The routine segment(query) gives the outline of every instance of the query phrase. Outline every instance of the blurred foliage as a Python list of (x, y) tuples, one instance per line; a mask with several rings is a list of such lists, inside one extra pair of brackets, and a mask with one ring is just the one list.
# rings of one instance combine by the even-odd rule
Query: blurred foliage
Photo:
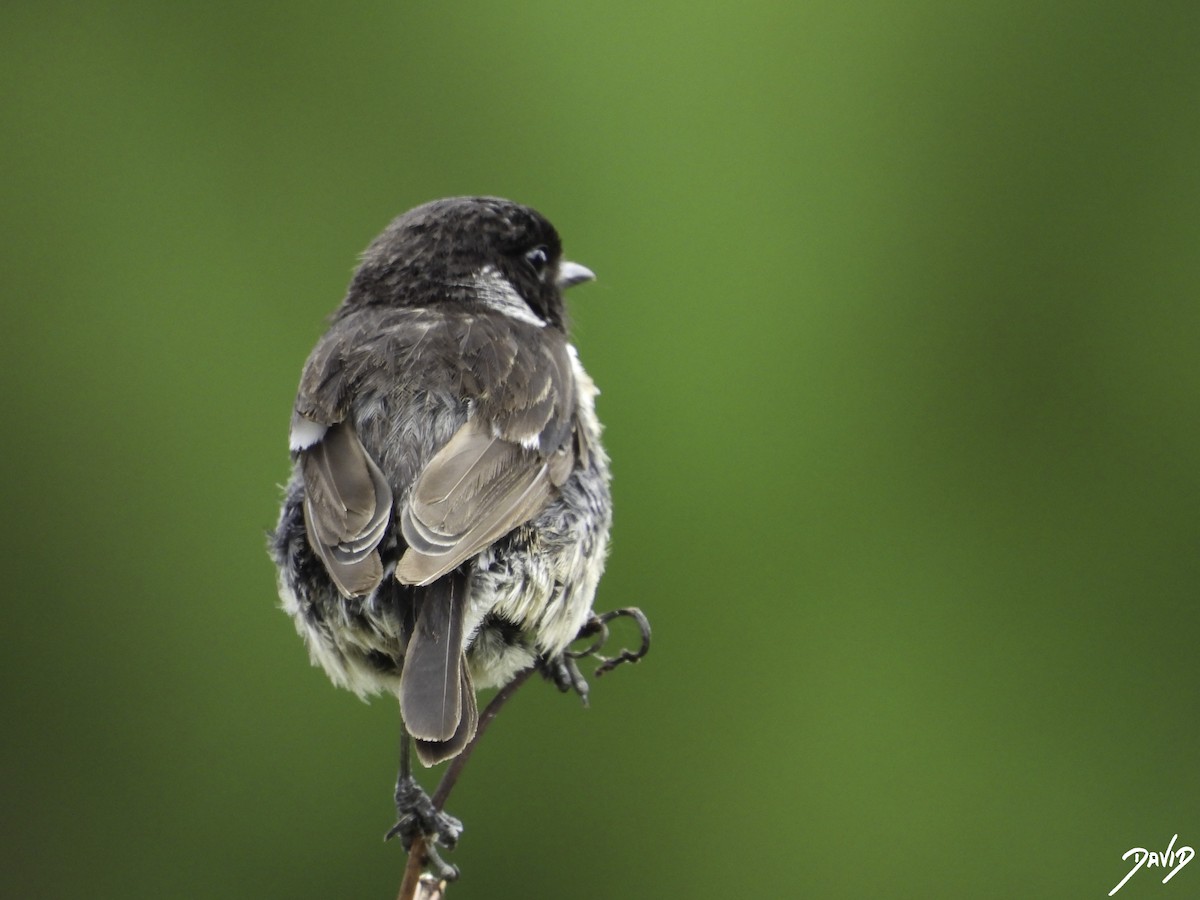
[[(657, 629), (653, 655), (594, 684), (591, 709), (534, 682), (505, 711), (460, 783), (451, 808), (467, 822), (452, 897), (1099, 897), (1122, 878), (1127, 848), (1200, 843), (1196, 726), (1200, 348), (1200, 6), (1103, 2), (622, 4), (136, 3), (7, 4), (0, 34), (5, 416), (4, 797), (3, 894), (14, 897), (394, 897), (404, 859), (385, 844), (398, 724), (394, 703), (361, 704), (313, 670), (277, 601), (264, 546), (287, 467), (284, 430), (299, 369), (367, 241), (395, 214), (433, 197), (486, 191), (540, 207), (601, 280), (572, 294), (577, 344), (598, 384), (616, 476), (617, 532), (598, 606), (641, 605)], [(1153, 869), (1133, 876), (1122, 898), (1196, 892), (1200, 869), (1162, 885)]]

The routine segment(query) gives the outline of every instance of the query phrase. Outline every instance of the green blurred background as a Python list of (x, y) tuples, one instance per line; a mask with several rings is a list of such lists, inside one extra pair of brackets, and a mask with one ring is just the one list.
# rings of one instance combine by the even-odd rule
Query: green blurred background
[[(1126, 872), (1129, 847), (1200, 846), (1196, 713), (1200, 505), (1200, 7), (1193, 2), (640, 4), (158, 3), (6, 4), (1, 31), (4, 421), (3, 892), (8, 897), (393, 898), (404, 854), (379, 840), (390, 823), (398, 719), (393, 702), (360, 703), (313, 669), (278, 603), (264, 545), (287, 470), (285, 429), (298, 373), (364, 246), (393, 215), (433, 197), (486, 191), (539, 207), (601, 280), (571, 295), (577, 344), (598, 384), (616, 480), (616, 538), (597, 606), (641, 605), (657, 629), (650, 659), (595, 683), (590, 710), (537, 681), (517, 696), (475, 756), (450, 805), (467, 823), (451, 897), (1103, 897)], [(1161, 870), (1138, 872), (1119, 897), (1200, 894), (1200, 864), (1161, 886)]]

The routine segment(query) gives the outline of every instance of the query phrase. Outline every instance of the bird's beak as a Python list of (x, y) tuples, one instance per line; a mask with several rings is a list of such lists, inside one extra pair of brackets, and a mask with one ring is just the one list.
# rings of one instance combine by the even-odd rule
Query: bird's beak
[(577, 263), (565, 260), (559, 263), (556, 283), (561, 291), (578, 284), (594, 280), (596, 276), (589, 268)]

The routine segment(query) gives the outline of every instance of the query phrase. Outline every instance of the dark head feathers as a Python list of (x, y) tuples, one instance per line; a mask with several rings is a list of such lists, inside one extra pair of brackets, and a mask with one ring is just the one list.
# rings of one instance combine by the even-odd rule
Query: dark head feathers
[(367, 248), (337, 317), (367, 305), (424, 306), (444, 302), (470, 302), (478, 293), (478, 277), (495, 273), (513, 285), (532, 310), (549, 324), (564, 328), (563, 301), (557, 274), (562, 252), (560, 237), (550, 222), (533, 209), (504, 199), (488, 197), (459, 197), (434, 201), (412, 209), (395, 219)]

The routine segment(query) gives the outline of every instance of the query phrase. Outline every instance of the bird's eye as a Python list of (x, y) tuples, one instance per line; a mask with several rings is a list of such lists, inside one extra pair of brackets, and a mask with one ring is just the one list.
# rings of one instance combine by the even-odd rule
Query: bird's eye
[(525, 258), (539, 275), (543, 273), (549, 262), (549, 254), (546, 247), (539, 245), (526, 253)]

